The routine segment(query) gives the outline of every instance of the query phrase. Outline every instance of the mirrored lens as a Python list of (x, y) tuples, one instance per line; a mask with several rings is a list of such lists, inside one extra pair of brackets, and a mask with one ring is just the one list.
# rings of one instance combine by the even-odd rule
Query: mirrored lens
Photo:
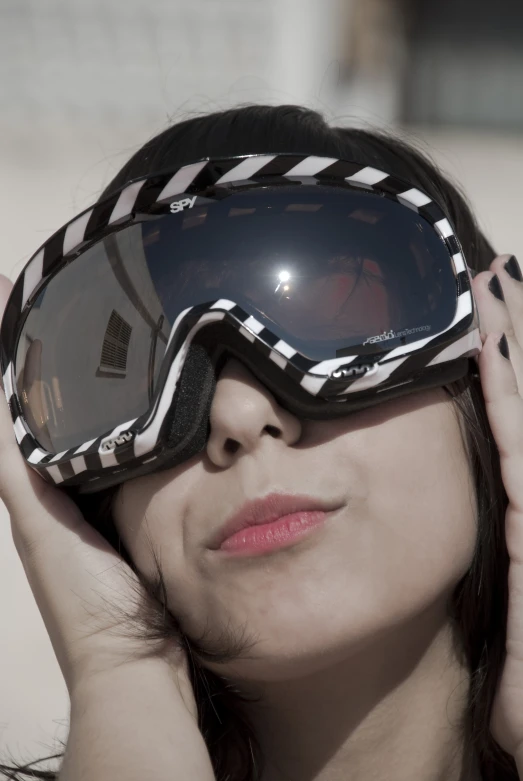
[(250, 189), (173, 214), (150, 216), (107, 237), (71, 261), (50, 280), (30, 310), (19, 340), (15, 364), (18, 391), (29, 425), (42, 447), (54, 453), (75, 447), (124, 422), (144, 414), (150, 406), (173, 323), (182, 310), (222, 298), (231, 299), (283, 340), (310, 359), (321, 361), (363, 350), (393, 347), (437, 334), (451, 323), (456, 309), (456, 282), (448, 250), (429, 223), (412, 210), (376, 194), (322, 186), (287, 186)]

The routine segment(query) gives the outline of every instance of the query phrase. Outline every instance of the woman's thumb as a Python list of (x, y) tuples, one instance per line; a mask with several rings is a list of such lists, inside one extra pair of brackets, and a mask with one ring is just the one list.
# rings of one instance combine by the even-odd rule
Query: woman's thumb
[(0, 273), (0, 321), (2, 317), (10, 294), (13, 288), (13, 283), (4, 275)]

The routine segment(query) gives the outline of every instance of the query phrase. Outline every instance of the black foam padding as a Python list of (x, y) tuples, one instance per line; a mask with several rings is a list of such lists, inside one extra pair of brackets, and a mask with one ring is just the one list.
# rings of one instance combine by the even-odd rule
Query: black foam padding
[(191, 458), (205, 448), (209, 433), (209, 415), (216, 387), (216, 379), (214, 367), (209, 353), (201, 344), (193, 343), (189, 348), (185, 363), (180, 376), (178, 387), (169, 411), (162, 425), (161, 434), (164, 437), (172, 457), (156, 471), (163, 471)]
[(114, 473), (109, 471), (94, 482), (88, 482), (72, 487), (73, 494), (83, 494), (98, 493), (127, 479), (139, 477), (173, 468), (188, 460), (204, 449), (209, 433), (209, 415), (216, 387), (216, 375), (210, 355), (200, 344), (193, 344), (189, 347), (186, 359), (172, 403), (161, 428), (161, 434), (166, 436), (168, 445), (155, 461), (146, 460), (143, 464), (133, 467), (128, 473), (120, 471)]

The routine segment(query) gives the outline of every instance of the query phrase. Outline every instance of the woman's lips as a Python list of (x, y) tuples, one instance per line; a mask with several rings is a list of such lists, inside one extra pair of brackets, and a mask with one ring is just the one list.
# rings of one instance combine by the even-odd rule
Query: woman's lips
[(288, 547), (309, 534), (326, 520), (328, 514), (324, 511), (302, 511), (286, 515), (270, 523), (246, 527), (236, 532), (220, 544), (219, 550), (235, 556), (242, 555), (257, 555), (281, 548)]
[(344, 506), (346, 502), (341, 497), (337, 499), (322, 499), (309, 495), (286, 494), (274, 492), (256, 500), (247, 502), (220, 527), (216, 530), (207, 544), (207, 548), (228, 555), (254, 555), (296, 544), (300, 538), (310, 534), (323, 523), (332, 513)]

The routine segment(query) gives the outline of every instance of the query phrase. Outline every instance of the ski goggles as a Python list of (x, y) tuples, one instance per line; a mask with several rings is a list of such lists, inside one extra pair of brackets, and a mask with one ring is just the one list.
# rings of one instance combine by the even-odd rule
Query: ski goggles
[(476, 366), (470, 360), (481, 351), (478, 314), (471, 290), (471, 275), (448, 217), (432, 199), (415, 187), (380, 170), (339, 159), (300, 155), (275, 154), (204, 160), (133, 181), (73, 219), (51, 237), (27, 263), (10, 294), (0, 330), (0, 365), (17, 441), (26, 463), (49, 482), (90, 494), (135, 477), (177, 466), (202, 451), (208, 438), (210, 409), (218, 375), (230, 356), (242, 361), (284, 408), (305, 419), (333, 419), (398, 396), (456, 381)]

